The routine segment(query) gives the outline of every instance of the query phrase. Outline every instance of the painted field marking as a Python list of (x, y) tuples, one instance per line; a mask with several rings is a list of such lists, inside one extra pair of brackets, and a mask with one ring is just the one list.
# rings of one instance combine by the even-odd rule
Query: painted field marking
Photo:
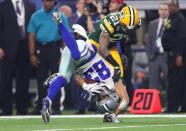
[[(151, 115), (134, 115), (128, 114), (130, 115), (119, 115), (118, 118), (186, 118), (186, 114), (178, 114), (180, 115), (174, 114), (167, 114)], [(51, 118), (101, 118), (104, 116), (102, 115), (51, 115)], [(39, 115), (35, 116), (0, 116), (0, 120), (5, 119), (30, 119), (37, 118), (41, 118), (41, 116)]]
[(119, 126), (115, 127), (117, 126), (113, 127), (115, 126), (111, 127), (104, 127), (90, 128), (84, 128), (70, 129), (71, 128), (67, 129), (51, 129), (37, 130), (31, 130), (34, 131), (81, 131), (86, 130), (84, 131), (91, 130), (100, 130), (113, 129), (117, 129), (132, 128), (144, 128), (159, 127), (163, 127), (178, 126), (186, 126), (186, 124), (169, 124), (161, 125), (163, 124), (159, 125), (150, 125), (136, 126)]
[[(180, 115), (174, 114), (161, 114), (155, 115), (157, 114), (151, 115), (134, 115), (128, 114), (130, 115), (119, 115), (118, 118), (186, 118), (186, 114), (178, 114)], [(104, 116), (102, 115), (55, 115), (51, 116), (51, 118), (101, 118)], [(28, 119), (41, 118), (41, 116), (39, 115), (35, 116), (0, 116), (0, 120), (7, 119)]]

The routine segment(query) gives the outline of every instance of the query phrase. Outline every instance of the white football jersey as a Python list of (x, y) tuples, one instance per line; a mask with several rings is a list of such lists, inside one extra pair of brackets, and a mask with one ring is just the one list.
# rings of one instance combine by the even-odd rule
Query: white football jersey
[[(69, 77), (70, 78), (73, 72), (74, 64), (75, 66), (77, 71), (84, 75), (84, 78), (94, 80), (98, 83), (102, 85), (104, 85), (111, 90), (114, 90), (114, 83), (112, 78), (114, 74), (114, 67), (110, 64), (94, 50), (91, 46), (92, 45), (87, 44), (87, 40), (86, 42), (82, 40), (76, 40), (80, 54), (80, 59), (77, 61), (72, 60), (71, 57), (70, 50), (67, 48), (63, 49), (62, 60), (60, 64), (60, 69), (59, 71), (61, 75), (66, 76), (70, 81)], [(73, 61), (75, 62), (72, 62)]]
[(78, 70), (84, 75), (84, 78), (89, 79), (95, 80), (97, 83), (101, 83), (103, 86), (103, 84), (108, 88), (111, 90), (114, 90), (114, 83), (112, 78), (114, 74), (114, 67), (111, 65), (105, 60), (97, 53), (94, 56), (94, 58), (86, 63), (79, 67), (78, 66)]

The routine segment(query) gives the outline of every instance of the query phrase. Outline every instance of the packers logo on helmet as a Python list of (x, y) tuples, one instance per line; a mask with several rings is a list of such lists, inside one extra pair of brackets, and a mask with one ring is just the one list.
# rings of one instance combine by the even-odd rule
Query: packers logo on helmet
[(129, 29), (135, 29), (140, 27), (141, 23), (141, 19), (137, 10), (137, 9), (130, 6), (127, 6), (123, 8), (120, 12), (120, 22)]

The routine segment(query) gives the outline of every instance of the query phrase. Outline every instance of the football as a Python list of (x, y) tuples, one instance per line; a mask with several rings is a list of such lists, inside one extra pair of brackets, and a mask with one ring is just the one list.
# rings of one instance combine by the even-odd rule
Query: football
[(88, 84), (92, 84), (96, 83), (96, 81), (92, 79), (88, 79), (84, 78), (84, 81)]

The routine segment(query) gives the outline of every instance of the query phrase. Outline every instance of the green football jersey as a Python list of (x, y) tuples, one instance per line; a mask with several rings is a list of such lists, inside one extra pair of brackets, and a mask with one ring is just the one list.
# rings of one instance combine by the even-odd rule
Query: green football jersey
[(99, 41), (100, 35), (102, 31), (108, 32), (110, 35), (110, 40), (109, 47), (111, 46), (115, 46), (117, 42), (121, 40), (121, 39), (126, 37), (125, 29), (120, 25), (119, 17), (119, 13), (113, 13), (109, 15), (108, 15), (103, 19), (98, 20), (95, 24), (95, 28), (93, 32), (89, 35), (89, 38), (98, 43), (99, 43)]

